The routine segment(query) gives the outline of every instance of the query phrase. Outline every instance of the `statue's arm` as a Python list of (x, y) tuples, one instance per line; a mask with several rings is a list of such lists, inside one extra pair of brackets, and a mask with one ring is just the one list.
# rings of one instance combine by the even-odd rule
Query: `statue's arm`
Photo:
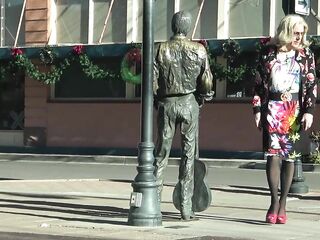
[(203, 62), (202, 67), (200, 78), (198, 84), (199, 84), (198, 89), (199, 92), (204, 101), (209, 101), (213, 98), (214, 92), (212, 89), (213, 85), (213, 76), (211, 71), (209, 62), (208, 55), (206, 54)]

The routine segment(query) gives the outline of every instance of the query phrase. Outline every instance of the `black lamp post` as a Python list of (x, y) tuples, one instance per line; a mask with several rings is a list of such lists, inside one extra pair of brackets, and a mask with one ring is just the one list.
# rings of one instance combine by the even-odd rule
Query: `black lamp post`
[(138, 173), (132, 184), (133, 190), (130, 201), (130, 207), (128, 219), (128, 224), (135, 226), (160, 226), (162, 223), (162, 218), (160, 208), (160, 204), (157, 195), (157, 189), (158, 185), (154, 175), (154, 157), (153, 152), (154, 148), (153, 137), (153, 91), (152, 87), (153, 75), (154, 36), (153, 29), (153, 6), (154, 0), (143, 0), (143, 41), (142, 76), (143, 74), (142, 82), (141, 127), (141, 141), (138, 147), (138, 165), (137, 169)]

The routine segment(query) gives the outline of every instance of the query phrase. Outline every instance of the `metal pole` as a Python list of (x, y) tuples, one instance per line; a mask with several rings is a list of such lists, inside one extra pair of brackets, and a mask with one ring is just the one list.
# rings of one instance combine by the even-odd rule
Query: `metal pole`
[(160, 208), (160, 204), (158, 200), (157, 191), (158, 186), (154, 174), (154, 157), (153, 152), (154, 148), (153, 137), (153, 93), (152, 89), (153, 73), (154, 38), (153, 27), (153, 6), (154, 0), (144, 0), (143, 3), (143, 56), (142, 61), (143, 65), (142, 70), (143, 75), (142, 84), (141, 124), (141, 141), (138, 147), (138, 165), (137, 169), (138, 173), (132, 184), (133, 190), (130, 200), (130, 207), (128, 219), (128, 224), (135, 226), (146, 226), (153, 227), (162, 225), (162, 218)]

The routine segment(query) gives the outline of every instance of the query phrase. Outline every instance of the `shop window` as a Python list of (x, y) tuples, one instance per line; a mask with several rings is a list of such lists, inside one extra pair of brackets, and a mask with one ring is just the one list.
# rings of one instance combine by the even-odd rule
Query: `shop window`
[[(1, 41), (1, 46), (13, 46), (15, 42), (16, 37), (23, 5), (24, 0), (7, 0), (5, 1), (1, 1), (0, 4), (0, 19), (1, 29), (0, 33)], [(24, 45), (25, 41), (25, 21), (23, 16), (20, 29), (18, 38), (17, 43), (18, 46)]]
[[(0, 113), (0, 130), (22, 130), (24, 127), (24, 81), (25, 77), (23, 72), (18, 71), (18, 72), (7, 74), (5, 72), (1, 72), (0, 81), (0, 106), (1, 104)], [(1, 66), (4, 67), (8, 66), (6, 62), (0, 62)]]
[[(125, 98), (126, 96), (125, 87), (126, 83), (120, 78), (98, 79), (91, 79), (86, 76), (81, 69), (81, 66), (77, 64), (74, 64), (66, 70), (62, 76), (60, 81), (55, 84), (54, 93), (54, 97), (57, 99), (61, 98), (66, 99), (86, 99), (119, 98)], [(95, 61), (101, 68), (110, 69), (117, 71), (119, 71), (120, 59), (118, 58), (107, 58), (109, 59), (99, 60)]]
[(253, 96), (254, 80), (254, 75), (256, 68), (256, 64), (255, 60), (257, 56), (255, 52), (242, 52), (237, 59), (233, 64), (230, 64), (230, 68), (234, 70), (232, 76), (226, 76), (226, 98), (244, 98)]

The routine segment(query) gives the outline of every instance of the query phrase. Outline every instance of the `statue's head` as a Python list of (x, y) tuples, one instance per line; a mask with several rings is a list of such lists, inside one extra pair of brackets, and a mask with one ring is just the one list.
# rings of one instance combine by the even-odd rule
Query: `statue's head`
[(181, 34), (185, 36), (187, 35), (191, 28), (191, 22), (192, 18), (190, 13), (185, 11), (179, 11), (173, 15), (172, 22), (172, 30), (175, 35), (177, 34)]

